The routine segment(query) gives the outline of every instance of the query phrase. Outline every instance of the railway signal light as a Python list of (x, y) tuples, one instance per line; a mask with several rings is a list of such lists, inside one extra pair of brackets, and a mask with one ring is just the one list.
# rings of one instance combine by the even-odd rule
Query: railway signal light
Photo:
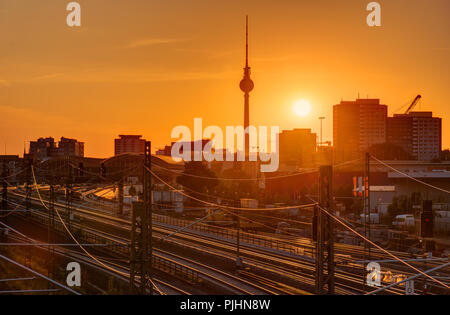
[(432, 208), (432, 201), (430, 200), (424, 200), (422, 204), (422, 210), (420, 216), (420, 236), (429, 238), (433, 237), (434, 218)]
[(106, 175), (106, 168), (103, 162), (101, 165), (100, 173), (101, 177), (105, 177)]

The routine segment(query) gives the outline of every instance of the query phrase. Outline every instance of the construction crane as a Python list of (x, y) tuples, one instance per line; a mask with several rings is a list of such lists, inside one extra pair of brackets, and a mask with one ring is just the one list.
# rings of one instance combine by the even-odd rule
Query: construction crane
[(421, 95), (417, 95), (415, 99), (413, 101), (408, 108), (405, 113), (405, 115), (409, 114), (414, 108), (420, 100), (422, 97)]

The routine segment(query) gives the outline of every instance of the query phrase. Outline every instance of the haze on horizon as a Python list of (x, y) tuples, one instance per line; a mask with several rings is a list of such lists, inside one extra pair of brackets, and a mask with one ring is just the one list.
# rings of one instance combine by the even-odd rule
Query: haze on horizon
[[(416, 110), (430, 111), (443, 119), (443, 148), (450, 148), (450, 91), (449, 87), (450, 77), (450, 0), (415, 0), (379, 1), (382, 7), (382, 27), (370, 29), (366, 22), (368, 0), (325, 0), (309, 1), (287, 0), (235, 0), (219, 1), (197, 0), (117, 0), (78, 0), (82, 10), (82, 27), (72, 29), (65, 24), (69, 0), (28, 1), (24, 0), (3, 0), (0, 4), (0, 154), (6, 145), (8, 154), (22, 154), (25, 141), (47, 136), (76, 138), (85, 143), (85, 156), (105, 157), (113, 154), (114, 139), (119, 134), (141, 134), (151, 142), (154, 150), (170, 143), (171, 129), (178, 125), (193, 126), (194, 117), (202, 117), (205, 125), (243, 125), (243, 95), (239, 88), (244, 62), (244, 32), (245, 14), (250, 16), (250, 62), (255, 88), (250, 97), (250, 123), (254, 125), (279, 125), (281, 129), (312, 128), (313, 132), (319, 132), (319, 116), (325, 116), (323, 140), (332, 140), (332, 106), (342, 100), (355, 100), (356, 96), (378, 98), (389, 107), (390, 115), (418, 94), (423, 96), (422, 105)], [(292, 113), (293, 103), (299, 99), (309, 100), (312, 108), (309, 115), (301, 117)]]

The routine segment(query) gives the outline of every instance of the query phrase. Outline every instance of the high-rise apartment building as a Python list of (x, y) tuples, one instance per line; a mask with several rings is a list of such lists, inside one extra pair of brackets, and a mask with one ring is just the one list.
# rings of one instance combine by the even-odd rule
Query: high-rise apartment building
[(397, 145), (403, 148), (413, 159), (423, 161), (430, 161), (440, 157), (442, 146), (442, 119), (437, 117), (433, 117), (432, 112), (411, 112), (407, 114), (395, 114), (394, 117), (389, 117), (387, 121), (387, 142)]
[(145, 144), (145, 140), (141, 139), (142, 135), (119, 135), (119, 139), (115, 139), (114, 144), (115, 142), (115, 155), (119, 155), (125, 153), (131, 153), (144, 154)]
[(75, 139), (72, 139), (61, 137), (60, 142), (59, 140), (58, 146), (57, 155), (62, 156), (73, 156), (84, 157), (84, 144), (83, 142), (79, 142)]
[(317, 135), (311, 132), (311, 129), (295, 129), (293, 130), (284, 130), (279, 135), (279, 155), (280, 163), (284, 166), (300, 166), (302, 167), (311, 166), (314, 160), (314, 154), (316, 153)]
[(62, 137), (61, 138), (57, 145), (53, 137), (48, 137), (46, 138), (40, 138), (36, 141), (30, 141), (29, 154), (33, 155), (37, 160), (42, 160), (53, 157), (62, 156), (73, 156), (84, 157), (84, 143), (80, 142), (75, 139), (71, 139)]
[(333, 139), (335, 150), (337, 160), (345, 160), (359, 157), (361, 153), (365, 151), (373, 145), (386, 142), (386, 130), (387, 106), (380, 103), (380, 99), (356, 99), (356, 101), (342, 101), (333, 107)]
[(29, 150), (29, 154), (33, 155), (36, 159), (41, 160), (42, 160), (49, 157), (50, 156), (52, 151), (56, 148), (56, 144), (53, 137), (48, 137), (46, 138), (39, 138), (38, 140), (34, 141), (30, 141)]

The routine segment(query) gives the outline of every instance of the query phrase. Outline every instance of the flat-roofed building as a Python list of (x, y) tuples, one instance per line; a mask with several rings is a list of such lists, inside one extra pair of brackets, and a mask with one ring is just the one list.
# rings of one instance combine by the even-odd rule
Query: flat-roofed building
[(345, 160), (359, 157), (361, 153), (367, 151), (373, 144), (381, 144), (386, 142), (386, 130), (387, 106), (380, 103), (380, 99), (356, 99), (356, 101), (342, 101), (333, 107), (333, 139), (335, 150), (337, 160)]
[(280, 165), (285, 168), (294, 167), (303, 167), (310, 166), (313, 164), (316, 151), (317, 141), (317, 135), (311, 132), (311, 129), (295, 129), (293, 130), (284, 130), (279, 135), (279, 155)]
[(142, 154), (144, 153), (145, 145), (145, 139), (141, 139), (143, 135), (119, 135), (119, 139), (115, 139), (114, 142), (115, 146), (114, 153), (116, 155), (118, 155), (126, 153), (133, 153)]
[(433, 117), (432, 112), (411, 112), (407, 114), (395, 114), (394, 117), (389, 117), (387, 121), (387, 142), (400, 146), (416, 160), (425, 161), (429, 161), (439, 158), (442, 150), (442, 119), (437, 117)]

